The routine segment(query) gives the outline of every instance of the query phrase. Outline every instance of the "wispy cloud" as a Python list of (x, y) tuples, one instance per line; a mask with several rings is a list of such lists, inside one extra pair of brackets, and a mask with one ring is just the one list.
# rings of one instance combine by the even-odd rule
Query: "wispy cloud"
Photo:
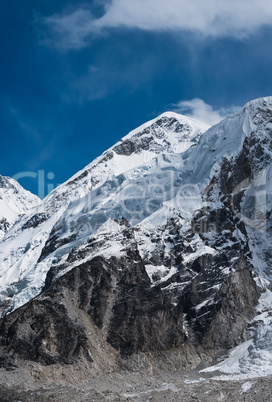
[(201, 99), (195, 98), (191, 100), (181, 101), (175, 105), (174, 110), (176, 112), (184, 114), (190, 117), (194, 118), (207, 124), (211, 126), (219, 122), (224, 118), (229, 115), (240, 109), (241, 108), (237, 106), (233, 106), (226, 108), (222, 108), (218, 110), (214, 110), (212, 106), (208, 104)]
[(63, 15), (56, 14), (46, 18), (37, 18), (37, 20), (48, 27), (47, 35), (43, 39), (44, 43), (53, 45), (64, 50), (75, 49), (80, 49), (88, 45), (91, 33), (98, 32), (98, 30), (96, 26), (94, 17), (89, 10), (79, 9), (71, 13)]
[(272, 3), (266, 0), (230, 0), (226, 2), (215, 0), (190, 0), (168, 0), (167, 2), (160, 0), (112, 0), (111, 4), (105, 1), (105, 14), (99, 18), (94, 17), (90, 10), (85, 8), (80, 8), (68, 14), (56, 14), (41, 20), (49, 29), (51, 42), (64, 49), (79, 49), (88, 45), (91, 37), (110, 28), (118, 28), (122, 27), (153, 31), (184, 31), (197, 33), (206, 36), (220, 37), (227, 36), (243, 37), (253, 32), (261, 26), (272, 26)]

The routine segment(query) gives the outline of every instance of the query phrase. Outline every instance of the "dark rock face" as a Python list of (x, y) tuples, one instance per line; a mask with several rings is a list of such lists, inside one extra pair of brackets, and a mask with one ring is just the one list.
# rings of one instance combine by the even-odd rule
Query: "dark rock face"
[(13, 189), (15, 193), (18, 193), (17, 189), (15, 187), (10, 181), (8, 177), (4, 177), (0, 175), (0, 188), (9, 189)]
[(2, 319), (0, 325), (0, 347), (3, 365), (8, 364), (10, 357), (37, 361), (44, 364), (71, 363), (83, 358), (91, 364), (96, 361), (97, 346), (93, 341), (101, 343), (99, 349), (116, 351), (120, 357), (127, 357), (140, 352), (148, 353), (178, 349), (189, 348), (193, 351), (217, 348), (228, 348), (241, 342), (246, 336), (245, 330), (247, 323), (254, 315), (254, 309), (259, 293), (250, 271), (243, 257), (237, 263), (235, 269), (214, 296), (214, 302), (209, 306), (205, 305), (196, 310), (195, 306), (203, 299), (203, 292), (209, 294), (209, 286), (216, 282), (216, 272), (208, 269), (216, 262), (209, 255), (195, 262), (193, 268), (197, 275), (189, 287), (179, 294), (176, 306), (171, 301), (171, 294), (165, 291), (162, 285), (152, 286), (149, 278), (146, 273), (143, 262), (136, 249), (120, 259), (113, 258), (108, 262), (100, 256), (78, 266), (54, 281), (49, 279), (41, 295)]
[(260, 296), (260, 290), (257, 286), (252, 274), (252, 271), (250, 271), (243, 256), (242, 255), (237, 264), (237, 269), (225, 282), (216, 296), (215, 301), (217, 308), (211, 324), (202, 341), (203, 344), (212, 347), (212, 341), (217, 344), (221, 343), (221, 345), (227, 349), (236, 346), (247, 339), (247, 335), (246, 330), (248, 322), (256, 315), (255, 308)]
[(10, 225), (6, 218), (2, 218), (1, 220), (0, 218), (0, 231), (1, 229), (4, 233), (5, 232), (9, 229)]
[(134, 142), (129, 140), (126, 140), (122, 142), (123, 143), (119, 145), (114, 148), (114, 149), (117, 154), (126, 155), (126, 156), (131, 155), (134, 151), (135, 153), (135, 146)]
[[(219, 346), (226, 349), (236, 346), (247, 339), (245, 330), (248, 322), (255, 316), (255, 306), (260, 295), (260, 291), (257, 287), (251, 272), (242, 255), (237, 264), (236, 271), (228, 277), (214, 297), (214, 302), (210, 305), (206, 305), (200, 306), (197, 310), (192, 306), (187, 306), (188, 316), (188, 320), (194, 331), (198, 340), (200, 341), (204, 348), (211, 348)], [(193, 290), (190, 298), (199, 297), (197, 290), (201, 289), (201, 280), (207, 280), (208, 284), (210, 279), (203, 276), (193, 282)]]
[(20, 310), (21, 315), (15, 315), (15, 320), (9, 321), (11, 318), (6, 316), (1, 324), (1, 342), (14, 357), (41, 362), (47, 364), (51, 364), (59, 362), (66, 363), (71, 362), (71, 358), (79, 355), (80, 348), (86, 343), (86, 337), (80, 325), (76, 325), (69, 317), (65, 308), (62, 304), (45, 300), (41, 301), (37, 301), (26, 306), (29, 308)]
[(182, 124), (174, 117), (171, 118), (163, 116), (154, 123), (149, 127), (138, 133), (133, 136), (132, 139), (127, 139), (123, 140), (120, 144), (116, 145), (113, 149), (117, 154), (129, 156), (133, 153), (138, 153), (143, 150), (147, 150), (159, 153), (166, 149), (170, 145), (164, 138), (164, 142), (163, 146), (154, 141), (154, 138), (163, 139), (165, 135), (165, 130), (170, 131), (174, 133), (182, 133), (183, 142), (190, 133), (192, 129), (188, 126), (190, 125)]
[(133, 254), (127, 259), (106, 261), (102, 258), (96, 258), (88, 263), (82, 264), (58, 279), (39, 296), (21, 308), (1, 320), (0, 335), (2, 354), (6, 353), (18, 357), (50, 364), (58, 362), (68, 363), (83, 355), (92, 360), (88, 345), (90, 336), (80, 317), (83, 313), (90, 326), (106, 333), (106, 342), (120, 352), (120, 356), (126, 356), (141, 351), (164, 350), (182, 345), (186, 338), (183, 328), (182, 313), (176, 310), (159, 288), (150, 289), (150, 281), (139, 256)]
[(47, 220), (48, 217), (49, 216), (43, 213), (38, 213), (40, 214), (33, 215), (22, 227), (23, 231), (24, 230), (31, 227), (34, 228), (38, 226), (43, 222)]

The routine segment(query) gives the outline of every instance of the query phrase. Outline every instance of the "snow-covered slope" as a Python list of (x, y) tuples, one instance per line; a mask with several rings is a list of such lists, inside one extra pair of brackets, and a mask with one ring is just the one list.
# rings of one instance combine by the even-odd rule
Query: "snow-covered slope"
[(147, 163), (157, 156), (164, 153), (168, 154), (185, 152), (192, 145), (196, 143), (200, 135), (210, 127), (206, 124), (173, 112), (166, 112), (154, 119), (142, 125), (125, 136), (120, 141), (97, 158), (82, 170), (77, 173), (69, 180), (50, 193), (44, 201), (44, 205), (47, 210), (57, 209), (61, 206), (84, 196), (104, 183), (107, 179), (118, 176), (127, 171), (141, 165)]
[[(162, 158), (164, 154), (181, 154), (197, 143), (200, 135), (208, 129), (207, 125), (185, 116), (174, 113), (168, 112), (134, 130), (69, 180), (51, 192), (35, 210), (31, 216), (23, 217), (9, 232), (0, 246), (0, 298), (6, 303), (16, 308), (38, 294), (44, 283), (46, 275), (56, 257), (52, 256), (39, 262), (39, 260), (53, 227), (57, 223), (62, 226), (69, 216), (77, 211), (80, 215), (83, 208), (100, 210), (103, 216), (102, 205), (107, 203), (106, 191), (114, 192), (125, 178), (122, 174), (128, 172), (134, 176), (141, 175), (141, 171), (149, 170), (152, 164), (156, 163), (157, 158)], [(69, 205), (68, 216), (64, 218), (66, 209)], [(101, 224), (107, 219), (102, 218)], [(73, 225), (73, 219), (68, 225)], [(24, 286), (20, 286), (23, 280)], [(140, 168), (137, 174), (138, 165)]]
[(26, 213), (30, 213), (32, 209), (38, 205), (41, 201), (38, 197), (25, 190), (20, 186), (18, 182), (8, 177), (4, 177), (0, 175), (0, 238), (2, 238), (6, 232), (13, 224), (17, 220), (18, 216)]

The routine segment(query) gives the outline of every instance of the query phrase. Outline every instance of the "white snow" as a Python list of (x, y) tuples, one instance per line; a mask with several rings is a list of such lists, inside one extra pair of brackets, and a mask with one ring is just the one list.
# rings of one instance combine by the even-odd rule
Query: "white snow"
[(268, 289), (261, 295), (257, 309), (258, 314), (253, 321), (257, 324), (254, 330), (254, 336), (250, 339), (239, 345), (230, 352), (229, 357), (218, 364), (207, 368), (200, 372), (210, 372), (219, 371), (225, 374), (224, 376), (218, 376), (214, 379), (228, 380), (252, 378), (272, 375), (272, 292)]
[(200, 310), (200, 309), (208, 304), (211, 300), (212, 299), (208, 299), (199, 304), (194, 307), (194, 308), (196, 311)]
[(205, 254), (216, 255), (217, 253), (218, 252), (214, 249), (210, 247), (205, 245), (201, 242), (198, 242), (198, 246), (196, 251), (192, 253), (188, 254), (183, 257), (185, 263), (186, 262), (193, 261), (199, 257), (205, 255)]
[[(20, 215), (28, 213), (30, 214), (32, 209), (42, 201), (38, 197), (25, 190), (20, 186), (18, 182), (8, 177), (4, 177), (0, 176), (0, 224), (3, 217), (11, 227)], [(0, 229), (0, 239), (5, 235), (5, 231)]]
[(245, 393), (251, 389), (254, 384), (254, 382), (247, 381), (243, 383), (241, 388), (241, 392), (242, 394)]
[[(172, 267), (170, 268), (163, 265), (159, 266), (155, 266), (150, 264), (146, 264), (145, 267), (147, 273), (152, 283), (153, 281), (154, 283), (154, 285), (160, 283), (167, 281), (170, 278), (177, 272), (177, 268), (176, 267)], [(154, 281), (153, 276), (154, 274), (158, 275), (161, 278), (158, 280)]]
[(163, 383), (160, 387), (149, 389), (148, 390), (136, 393), (124, 393), (124, 397), (129, 398), (141, 398), (141, 400), (145, 401), (149, 401), (150, 399), (148, 398), (152, 397), (152, 393), (155, 392), (160, 392), (168, 390), (170, 390), (174, 392), (178, 392), (180, 390), (172, 383)]
[(247, 357), (248, 353), (248, 347), (253, 344), (251, 340), (249, 340), (238, 346), (231, 351), (230, 355), (227, 359), (220, 363), (214, 366), (209, 367), (202, 370), (199, 372), (207, 372), (220, 371), (224, 373), (237, 374), (241, 372), (240, 363), (240, 359)]

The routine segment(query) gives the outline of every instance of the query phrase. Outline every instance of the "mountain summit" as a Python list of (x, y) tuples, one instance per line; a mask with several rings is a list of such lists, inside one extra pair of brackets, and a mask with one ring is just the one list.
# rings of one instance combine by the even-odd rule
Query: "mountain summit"
[(4, 177), (0, 175), (0, 238), (2, 238), (8, 229), (12, 226), (19, 216), (24, 214), (28, 211), (35, 207), (40, 203), (40, 199), (34, 195), (27, 191), (22, 188), (19, 183), (12, 179), (8, 177)]
[[(238, 112), (210, 128), (190, 118), (172, 113), (166, 113), (134, 130), (89, 165), (51, 193), (28, 214), (23, 214), (0, 241), (0, 291), (2, 320), (0, 330), (0, 343), (4, 362), (11, 358), (32, 360), (47, 364), (85, 363), (90, 369), (113, 370), (120, 362), (161, 365), (165, 358), (173, 366), (195, 367), (202, 361), (241, 345), (242, 351), (235, 367), (237, 374), (256, 372), (264, 355), (272, 363), (269, 344), (272, 322), (269, 315), (272, 307), (271, 287), (271, 226), (272, 98), (267, 97), (250, 102)], [(223, 363), (218, 368), (227, 371)]]

